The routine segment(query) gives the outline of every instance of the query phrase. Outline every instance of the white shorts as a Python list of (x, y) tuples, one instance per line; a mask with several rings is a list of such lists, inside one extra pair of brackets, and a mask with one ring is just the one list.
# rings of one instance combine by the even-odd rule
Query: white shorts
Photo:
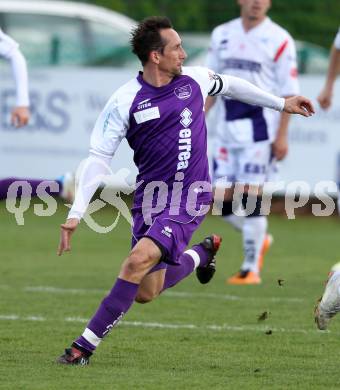
[(257, 142), (250, 145), (237, 147), (229, 147), (220, 141), (216, 141), (213, 156), (213, 182), (215, 186), (217, 181), (222, 179), (227, 182), (259, 185), (263, 185), (267, 180), (271, 162), (271, 143), (267, 141)]

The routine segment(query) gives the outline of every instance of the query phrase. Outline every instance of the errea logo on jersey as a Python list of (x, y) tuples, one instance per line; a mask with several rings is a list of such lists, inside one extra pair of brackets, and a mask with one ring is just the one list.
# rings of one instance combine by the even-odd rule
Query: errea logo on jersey
[(151, 106), (151, 102), (148, 102), (152, 99), (150, 98), (144, 100), (140, 102), (139, 101), (137, 108), (138, 110), (147, 108)]
[(191, 117), (192, 113), (188, 108), (185, 108), (180, 115), (181, 116), (181, 120), (180, 122), (184, 127), (188, 127), (192, 122), (192, 121)]
[(177, 164), (177, 171), (182, 170), (187, 168), (189, 164), (189, 160), (191, 156), (191, 129), (187, 127), (189, 127), (192, 122), (192, 113), (187, 107), (180, 113), (180, 123), (184, 128), (179, 131), (179, 151), (178, 158), (179, 162)]

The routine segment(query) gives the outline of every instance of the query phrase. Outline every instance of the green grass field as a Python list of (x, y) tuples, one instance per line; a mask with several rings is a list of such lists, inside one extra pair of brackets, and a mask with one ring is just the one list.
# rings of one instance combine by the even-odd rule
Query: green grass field
[[(218, 257), (218, 269), (214, 280), (206, 286), (201, 286), (193, 275), (150, 304), (144, 305), (135, 304), (122, 322), (103, 342), (88, 367), (60, 367), (53, 362), (81, 332), (107, 290), (111, 288), (122, 260), (129, 251), (130, 229), (125, 220), (121, 220), (117, 228), (108, 234), (97, 234), (82, 224), (74, 237), (72, 252), (60, 258), (55, 255), (59, 236), (59, 225), (65, 218), (66, 208), (60, 204), (54, 217), (36, 217), (31, 208), (25, 215), (25, 226), (18, 226), (13, 215), (5, 209), (5, 203), (1, 201), (0, 206), (0, 389), (244, 389), (335, 389), (340, 387), (339, 364), (340, 319), (335, 318), (328, 332), (317, 332), (313, 320), (313, 306), (323, 289), (323, 282), (331, 265), (338, 261), (340, 221), (335, 218), (302, 217), (292, 222), (276, 216), (270, 217), (270, 230), (276, 240), (265, 261), (262, 285), (234, 287), (224, 285), (225, 278), (238, 269), (242, 255), (240, 235), (216, 217), (208, 217), (194, 239), (198, 241), (210, 232), (221, 233), (225, 239)], [(97, 220), (107, 224), (112, 223), (112, 210), (108, 209), (99, 213)], [(267, 320), (258, 323), (258, 316), (265, 311), (271, 312)], [(284, 286), (280, 287), (276, 281), (284, 278)]]

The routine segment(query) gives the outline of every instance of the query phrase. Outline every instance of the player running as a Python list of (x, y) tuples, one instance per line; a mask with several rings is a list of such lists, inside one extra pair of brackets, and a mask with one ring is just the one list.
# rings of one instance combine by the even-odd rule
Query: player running
[[(280, 113), (275, 111), (235, 100), (226, 95), (217, 99), (208, 97), (206, 108), (207, 112), (216, 101), (217, 105), (216, 136), (214, 142), (213, 156), (214, 164), (214, 185), (218, 184), (218, 180), (222, 178), (235, 185), (225, 192), (222, 213), (223, 219), (242, 233), (243, 239), (244, 260), (239, 272), (226, 281), (230, 284), (257, 284), (261, 282), (260, 273), (264, 253), (271, 243), (272, 237), (267, 234), (267, 217), (261, 214), (262, 190), (263, 184), (267, 180), (270, 166), (276, 160), (281, 160), (286, 156), (288, 149), (287, 134), (289, 115), (285, 112)], [(289, 33), (266, 16), (271, 4), (271, 0), (238, 0), (241, 10), (241, 16), (215, 28), (212, 34), (207, 66), (218, 73), (225, 73), (242, 78), (271, 93), (284, 97), (298, 94), (296, 54), (294, 42)], [(246, 213), (245, 218), (241, 214), (235, 215), (235, 202), (233, 207), (234, 192), (238, 192), (237, 198), (240, 208), (246, 208), (247, 203), (254, 205), (252, 212)], [(236, 182), (245, 185), (237, 191)]]
[[(120, 142), (125, 137), (134, 151), (134, 160), (139, 170), (137, 180), (140, 184), (135, 192), (133, 208), (132, 249), (123, 264), (112, 289), (102, 302), (82, 334), (57, 361), (62, 364), (87, 365), (90, 357), (102, 340), (127, 312), (135, 300), (141, 303), (149, 302), (166, 289), (172, 287), (196, 269), (200, 283), (208, 283), (215, 272), (215, 257), (221, 242), (220, 236), (212, 235), (190, 249), (185, 251), (193, 234), (202, 222), (212, 200), (211, 185), (208, 171), (207, 140), (204, 110), (206, 96), (224, 95), (277, 110), (309, 116), (314, 112), (311, 102), (307, 99), (299, 96), (288, 99), (280, 98), (265, 92), (245, 81), (234, 77), (216, 74), (204, 67), (182, 67), (186, 56), (181, 39), (167, 18), (151, 17), (141, 22), (132, 33), (132, 49), (142, 63), (143, 72), (117, 90), (110, 99), (96, 122), (91, 139), (90, 155), (80, 179), (75, 201), (65, 223), (61, 227), (61, 237), (58, 254), (70, 250), (70, 239), (76, 229)], [(160, 190), (155, 193), (156, 186)]]

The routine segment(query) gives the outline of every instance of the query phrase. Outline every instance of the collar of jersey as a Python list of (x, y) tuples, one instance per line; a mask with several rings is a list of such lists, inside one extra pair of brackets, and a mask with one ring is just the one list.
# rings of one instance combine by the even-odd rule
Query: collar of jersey
[(150, 84), (143, 79), (143, 72), (141, 71), (139, 71), (139, 73), (137, 77), (138, 82), (143, 86), (148, 88), (154, 91), (161, 91), (165, 90), (173, 85), (175, 80), (178, 79), (178, 76), (176, 76), (167, 84), (163, 86), (157, 87), (154, 86)]

